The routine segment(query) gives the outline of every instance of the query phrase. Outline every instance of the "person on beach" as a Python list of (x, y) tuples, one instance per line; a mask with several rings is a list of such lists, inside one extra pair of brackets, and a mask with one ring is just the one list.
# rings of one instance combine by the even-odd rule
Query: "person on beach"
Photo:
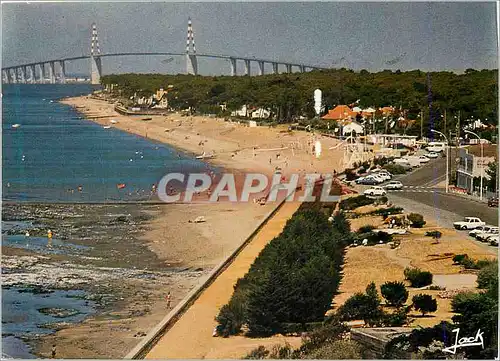
[(171, 294), (169, 291), (166, 297), (167, 303), (167, 308), (170, 309), (171, 307)]
[(51, 354), (51, 358), (54, 359), (56, 358), (56, 345), (54, 344), (52, 345)]

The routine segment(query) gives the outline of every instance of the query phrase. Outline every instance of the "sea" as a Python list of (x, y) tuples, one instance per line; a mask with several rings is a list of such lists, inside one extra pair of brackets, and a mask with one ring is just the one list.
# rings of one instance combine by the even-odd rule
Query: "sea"
[[(86, 84), (43, 84), (37, 85), (19, 84), (3, 85), (2, 112), (2, 200), (8, 201), (53, 202), (102, 202), (147, 200), (151, 198), (152, 185), (157, 184), (164, 175), (171, 172), (205, 172), (209, 166), (190, 155), (163, 144), (113, 128), (108, 129), (84, 118), (73, 108), (57, 101), (64, 97), (90, 94), (97, 87)], [(124, 184), (125, 188), (118, 188), (119, 184)]]
[[(151, 188), (166, 174), (172, 172), (190, 172), (219, 171), (193, 157), (172, 147), (112, 128), (108, 129), (83, 118), (74, 108), (57, 102), (61, 98), (88, 94), (98, 88), (87, 84), (28, 85), (24, 84), (3, 85), (2, 97), (2, 200), (11, 202), (64, 203), (88, 202), (97, 203), (148, 201), (152, 199)], [(35, 358), (25, 339), (34, 336), (55, 332), (45, 325), (61, 321), (61, 319), (39, 311), (49, 308), (73, 309), (75, 314), (64, 318), (64, 322), (79, 322), (95, 312), (93, 303), (84, 300), (85, 294), (80, 290), (59, 290), (40, 294), (23, 287), (2, 287), (2, 356), (18, 358)], [(2, 245), (16, 247), (24, 244), (24, 236), (6, 235), (6, 231), (14, 225), (2, 220)], [(33, 237), (30, 241), (30, 250), (42, 255), (47, 253), (46, 239)], [(77, 246), (65, 241), (64, 247), (57, 250), (74, 253), (82, 251)], [(117, 184), (125, 184), (123, 189)]]

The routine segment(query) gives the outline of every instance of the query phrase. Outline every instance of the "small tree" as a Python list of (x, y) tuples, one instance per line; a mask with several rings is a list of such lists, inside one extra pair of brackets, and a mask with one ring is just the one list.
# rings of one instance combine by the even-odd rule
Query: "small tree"
[(420, 214), (415, 213), (411, 213), (408, 215), (408, 219), (412, 222), (411, 226), (414, 228), (421, 228), (427, 223), (424, 221), (424, 217)]
[(430, 295), (422, 294), (418, 294), (420, 295), (415, 295), (412, 299), (415, 310), (422, 312), (422, 316), (423, 315), (430, 312), (435, 312), (437, 309), (437, 301)]
[(421, 271), (420, 269), (416, 268), (410, 269), (412, 268), (406, 268), (404, 272), (405, 278), (405, 279), (409, 281), (412, 287), (418, 288), (426, 286), (432, 284), (433, 277), (432, 273), (431, 273), (427, 271)]
[(406, 289), (405, 285), (401, 282), (385, 282), (381, 287), (381, 292), (382, 296), (386, 299), (389, 304), (393, 306), (399, 307), (407, 301), (409, 293)]

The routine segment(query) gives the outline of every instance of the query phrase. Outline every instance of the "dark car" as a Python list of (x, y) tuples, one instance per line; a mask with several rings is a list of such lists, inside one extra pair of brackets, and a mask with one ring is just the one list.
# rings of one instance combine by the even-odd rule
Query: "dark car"
[(488, 199), (488, 206), (491, 207), (498, 207), (499, 205), (498, 201), (498, 197), (492, 197)]

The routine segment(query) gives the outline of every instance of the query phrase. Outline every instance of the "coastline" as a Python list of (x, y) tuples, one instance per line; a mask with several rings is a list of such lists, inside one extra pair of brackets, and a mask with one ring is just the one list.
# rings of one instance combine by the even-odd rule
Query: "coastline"
[[(149, 286), (142, 282), (128, 282), (128, 293), (106, 311), (87, 317), (83, 322), (66, 325), (53, 334), (34, 341), (34, 353), (43, 357), (49, 357), (52, 344), (57, 344), (57, 358), (122, 358), (136, 346), (153, 325), (157, 324), (169, 311), (165, 299), (166, 293), (172, 289), (172, 308), (193, 289), (203, 276), (235, 250), (269, 212), (273, 204), (259, 205), (252, 202), (242, 203), (223, 203), (144, 205), (145, 212), (153, 216), (146, 223), (146, 228), (136, 238), (165, 265), (165, 271), (173, 268), (183, 270)], [(151, 140), (166, 144), (189, 154), (215, 153), (216, 157), (205, 161), (234, 173), (259, 172), (269, 175), (273, 174), (276, 167), (280, 167), (285, 175), (295, 172), (332, 172), (336, 167), (337, 171), (343, 154), (338, 151), (329, 151), (319, 160), (314, 158), (309, 148), (312, 144), (310, 132), (288, 132), (285, 126), (274, 128), (263, 127), (251, 128), (235, 123), (207, 117), (182, 117), (177, 114), (166, 116), (154, 116), (147, 122), (136, 116), (125, 116), (115, 112), (113, 104), (85, 96), (73, 98), (65, 98), (59, 102), (71, 106), (88, 120), (104, 126), (110, 126)], [(337, 140), (321, 136), (324, 149), (338, 144)], [(198, 215), (207, 218), (205, 223), (191, 223)], [(253, 147), (260, 149), (273, 149), (254, 152)], [(291, 150), (290, 143), (295, 143), (296, 149)], [(116, 123), (110, 125), (110, 119), (114, 119)]]

